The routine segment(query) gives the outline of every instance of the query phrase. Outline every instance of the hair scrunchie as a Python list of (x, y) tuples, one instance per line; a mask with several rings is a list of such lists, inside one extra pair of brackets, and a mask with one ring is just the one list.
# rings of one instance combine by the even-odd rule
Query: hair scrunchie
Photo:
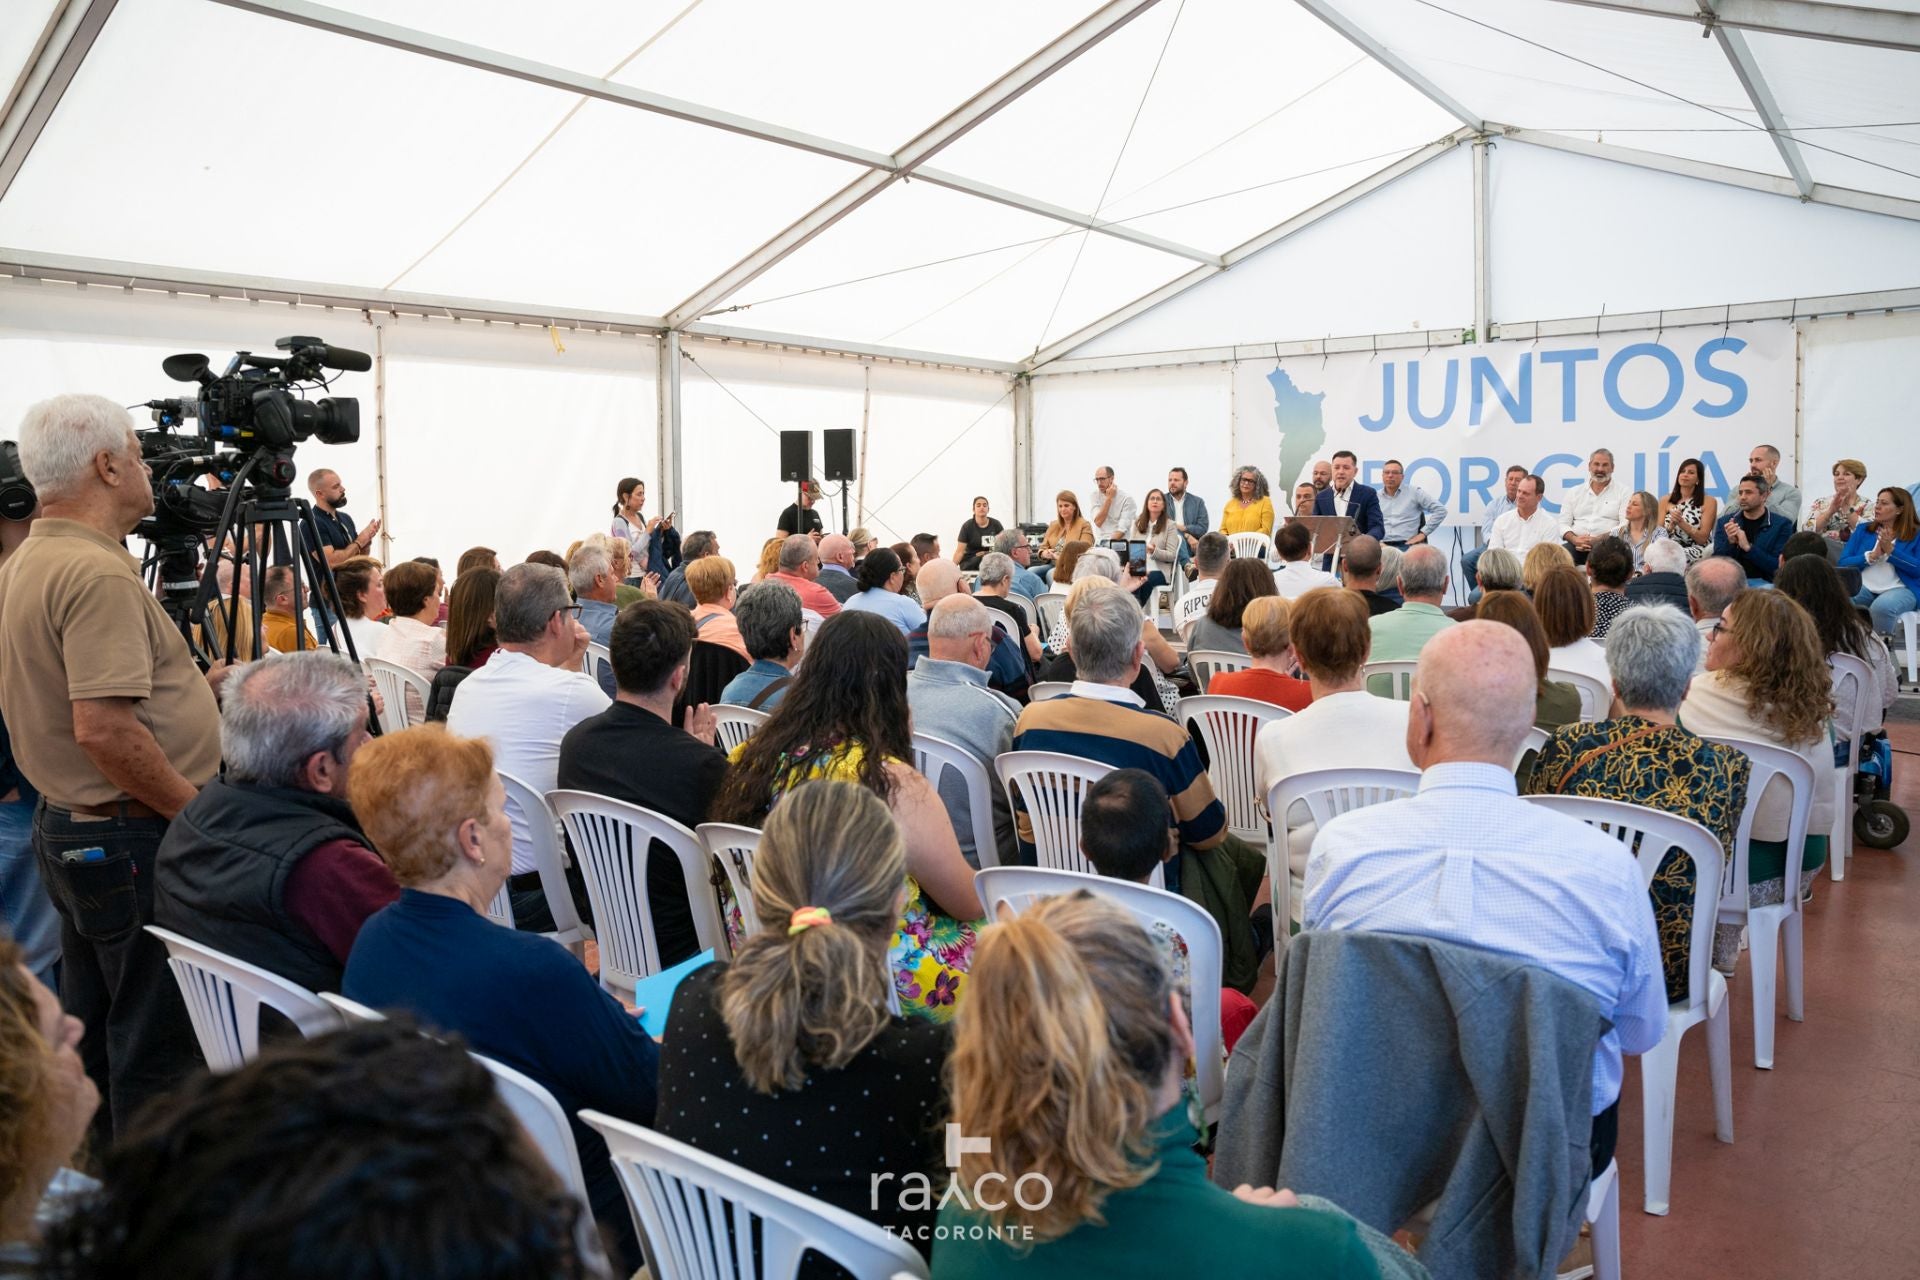
[(830, 925), (832, 921), (831, 913), (824, 907), (804, 906), (795, 910), (792, 914), (787, 932), (790, 937), (801, 933), (810, 927)]

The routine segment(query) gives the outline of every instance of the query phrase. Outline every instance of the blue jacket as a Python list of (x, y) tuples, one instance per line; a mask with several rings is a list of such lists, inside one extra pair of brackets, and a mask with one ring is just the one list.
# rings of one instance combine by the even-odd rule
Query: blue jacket
[[(1753, 539), (1750, 551), (1742, 551), (1729, 542), (1725, 529), (1726, 520), (1720, 521), (1714, 528), (1713, 555), (1733, 558), (1742, 564), (1749, 578), (1756, 578), (1771, 582), (1778, 571), (1782, 549), (1793, 531), (1793, 522), (1767, 509), (1767, 524), (1758, 537)], [(1737, 508), (1730, 519), (1739, 519)]]
[[(1207, 533), (1211, 527), (1209, 514), (1204, 501), (1200, 496), (1189, 489), (1185, 496), (1186, 533), (1197, 539)], [(1170, 515), (1173, 507), (1173, 501), (1170, 497), (1167, 499)]]
[[(1905, 541), (1893, 543), (1889, 559), (1899, 580), (1909, 590), (1920, 596), (1920, 534)], [(1843, 550), (1838, 566), (1844, 568), (1866, 569), (1867, 565), (1865, 555), (1876, 543), (1876, 533), (1869, 523), (1862, 522), (1854, 530)]]
[[(1378, 538), (1384, 538), (1384, 521), (1376, 491), (1372, 487), (1355, 481), (1350, 487), (1348, 515), (1353, 519), (1358, 532)], [(1319, 492), (1315, 499), (1314, 514), (1318, 516), (1335, 516), (1333, 489), (1329, 488)]]

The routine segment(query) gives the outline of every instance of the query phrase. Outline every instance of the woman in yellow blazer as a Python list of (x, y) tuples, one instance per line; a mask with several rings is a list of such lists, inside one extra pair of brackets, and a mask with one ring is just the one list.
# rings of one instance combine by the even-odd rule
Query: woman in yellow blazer
[(1228, 535), (1244, 532), (1256, 532), (1271, 537), (1275, 526), (1275, 516), (1267, 479), (1257, 467), (1243, 465), (1234, 472), (1230, 485), (1230, 496), (1224, 507), (1220, 531)]

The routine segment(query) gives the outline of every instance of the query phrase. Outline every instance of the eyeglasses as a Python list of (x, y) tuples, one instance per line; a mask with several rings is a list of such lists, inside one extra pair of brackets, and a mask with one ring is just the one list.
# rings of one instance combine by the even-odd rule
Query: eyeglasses
[(1710, 638), (1716, 638), (1733, 633), (1733, 629), (1723, 620), (1717, 620), (1709, 632)]
[(578, 602), (557, 608), (554, 614), (570, 614), (573, 618), (578, 619), (581, 615), (583, 606)]

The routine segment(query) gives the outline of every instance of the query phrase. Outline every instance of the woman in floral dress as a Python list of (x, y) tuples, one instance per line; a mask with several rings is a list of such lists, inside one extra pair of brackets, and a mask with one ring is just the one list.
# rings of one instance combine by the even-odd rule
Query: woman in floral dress
[(934, 787), (912, 767), (911, 721), (906, 691), (907, 643), (895, 625), (874, 613), (844, 612), (827, 620), (813, 639), (792, 685), (768, 722), (732, 753), (733, 768), (714, 805), (713, 820), (757, 826), (785, 791), (817, 777), (861, 784), (887, 802), (906, 844), (906, 870), (901, 918), (888, 955), (902, 1012), (943, 1022), (952, 1016), (971, 963), (975, 926), (984, 913), (943, 803)]

